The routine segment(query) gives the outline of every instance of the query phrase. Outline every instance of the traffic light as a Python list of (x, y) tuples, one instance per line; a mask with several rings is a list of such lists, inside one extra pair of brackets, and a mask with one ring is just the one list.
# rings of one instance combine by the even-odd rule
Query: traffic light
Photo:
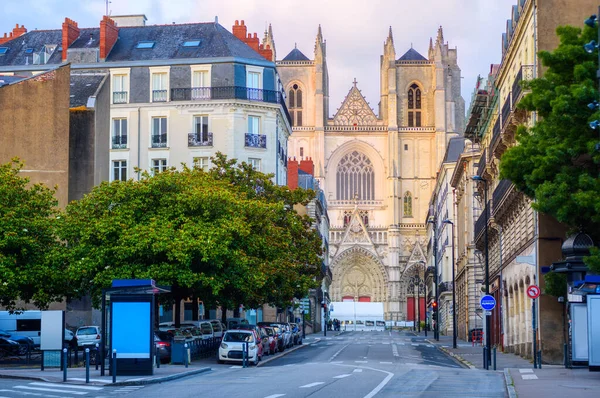
[(432, 309), (434, 312), (437, 311), (437, 303), (438, 302), (434, 301), (432, 303)]

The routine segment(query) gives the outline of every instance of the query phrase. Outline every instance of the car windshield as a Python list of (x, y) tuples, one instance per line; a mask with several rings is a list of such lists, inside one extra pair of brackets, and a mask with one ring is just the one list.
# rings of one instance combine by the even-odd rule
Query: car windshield
[(92, 335), (97, 334), (97, 331), (95, 327), (87, 327), (85, 328), (81, 328), (77, 330), (77, 334), (80, 335)]
[(201, 328), (202, 334), (212, 334), (212, 329), (209, 323), (203, 323), (202, 325), (201, 323)]
[(251, 342), (252, 340), (252, 334), (250, 333), (238, 332), (229, 332), (227, 333), (226, 333), (223, 339), (226, 342)]
[(219, 321), (214, 321), (216, 322), (210, 322), (212, 326), (215, 331), (220, 331), (222, 330), (218, 322)]
[(265, 328), (265, 330), (268, 336), (273, 336), (274, 334), (273, 329), (271, 328)]

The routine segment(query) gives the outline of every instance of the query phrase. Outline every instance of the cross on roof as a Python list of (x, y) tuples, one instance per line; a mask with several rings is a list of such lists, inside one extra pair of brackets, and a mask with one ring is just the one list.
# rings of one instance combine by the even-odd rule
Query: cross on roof
[(355, 77), (353, 82), (354, 86), (355, 88), (357, 85), (357, 81)]

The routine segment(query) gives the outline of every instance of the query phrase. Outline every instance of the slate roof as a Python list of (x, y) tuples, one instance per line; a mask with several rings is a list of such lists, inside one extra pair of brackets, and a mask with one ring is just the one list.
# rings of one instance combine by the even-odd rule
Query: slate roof
[(46, 64), (60, 64), (62, 61), (62, 56), (60, 50), (62, 43), (62, 30), (39, 30), (28, 32), (12, 40), (0, 45), (0, 47), (8, 47), (7, 53), (0, 56), (0, 66), (33, 64), (33, 54), (26, 54), (27, 48), (32, 48), (34, 52), (40, 52), (45, 45), (55, 45), (56, 49)]
[(70, 106), (71, 108), (75, 107), (86, 106), (89, 98), (95, 94), (107, 75), (105, 74), (71, 74), (70, 79)]
[[(265, 61), (267, 60), (221, 25), (211, 22), (205, 23), (166, 25), (154, 25), (119, 28), (119, 37), (105, 62), (156, 60), (197, 58), (234, 57)], [(62, 60), (61, 50), (62, 42), (62, 30), (34, 30), (5, 43), (0, 46), (9, 48), (8, 52), (0, 57), (0, 66), (19, 65), (26, 65), (26, 55), (29, 57), (28, 65), (33, 64), (33, 54), (26, 54), (25, 50), (32, 47), (38, 53), (46, 44), (57, 45), (56, 49), (46, 64), (60, 64)], [(99, 28), (81, 28), (80, 37), (74, 41), (69, 48), (99, 48)], [(139, 49), (135, 48), (140, 41), (155, 41), (153, 48), (149, 49)], [(202, 40), (199, 47), (183, 47), (183, 43), (189, 40)]]
[(295, 48), (285, 57), (284, 57), (282, 61), (309, 61), (310, 59), (304, 55), (301, 51), (296, 48)]
[(404, 55), (399, 58), (399, 61), (427, 61), (427, 59), (411, 47)]
[(450, 139), (447, 147), (445, 156), (444, 163), (452, 163), (456, 162), (462, 153), (464, 149), (465, 141), (465, 137), (455, 137)]

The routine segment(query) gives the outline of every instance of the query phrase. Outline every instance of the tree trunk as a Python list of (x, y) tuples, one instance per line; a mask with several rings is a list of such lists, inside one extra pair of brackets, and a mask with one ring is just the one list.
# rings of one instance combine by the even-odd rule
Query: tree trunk
[(221, 306), (221, 311), (222, 311), (221, 316), (221, 320), (227, 327), (227, 321), (226, 323), (227, 317), (227, 308), (225, 306)]
[(175, 306), (174, 323), (174, 327), (179, 329), (181, 321), (181, 303), (182, 299), (179, 294), (174, 297), (175, 301)]
[(192, 320), (194, 321), (198, 321), (199, 319), (199, 309), (197, 296), (195, 295), (196, 294), (192, 295)]
[(240, 316), (240, 312), (239, 305), (235, 305), (237, 306), (233, 309), (233, 317), (235, 318), (239, 318)]
[(204, 319), (210, 319), (210, 308), (205, 302), (204, 307)]

